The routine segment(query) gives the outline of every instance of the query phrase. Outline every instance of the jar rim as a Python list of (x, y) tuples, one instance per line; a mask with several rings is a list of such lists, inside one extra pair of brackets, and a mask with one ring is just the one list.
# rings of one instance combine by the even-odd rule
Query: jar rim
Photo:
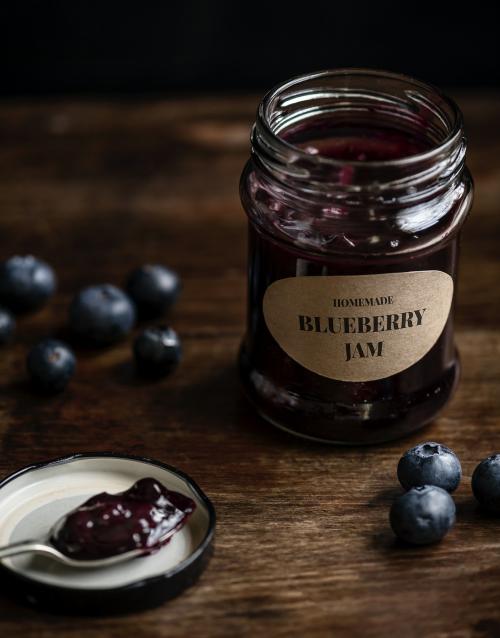
[[(289, 155), (322, 165), (339, 168), (350, 166), (364, 170), (386, 168), (410, 168), (448, 154), (459, 144), (463, 136), (463, 117), (460, 109), (454, 100), (433, 85), (419, 80), (408, 75), (379, 69), (356, 67), (325, 70), (299, 75), (276, 85), (265, 94), (258, 107), (256, 124), (257, 134), (265, 137), (268, 145), (276, 149), (279, 154)], [(451, 122), (447, 123), (449, 129), (443, 139), (428, 149), (405, 157), (387, 160), (348, 160), (329, 157), (319, 154), (313, 155), (279, 136), (271, 124), (271, 114), (275, 101), (288, 90), (310, 81), (319, 80), (326, 78), (339, 78), (344, 76), (359, 77), (366, 76), (372, 79), (385, 79), (400, 82), (414, 88), (433, 94), (437, 100), (441, 100), (448, 108), (451, 115)]]

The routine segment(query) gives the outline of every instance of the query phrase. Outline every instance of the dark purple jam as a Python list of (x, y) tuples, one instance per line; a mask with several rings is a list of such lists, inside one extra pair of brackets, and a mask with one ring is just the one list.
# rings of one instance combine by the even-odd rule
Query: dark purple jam
[(295, 252), (291, 247), (274, 242), (269, 236), (250, 225), (249, 232), (249, 249), (251, 258), (250, 281), (251, 302), (248, 320), (250, 328), (243, 343), (240, 360), (241, 371), (246, 391), (261, 413), (274, 423), (298, 433), (318, 439), (361, 443), (389, 439), (406, 433), (428, 421), (445, 405), (453, 390), (458, 377), (459, 365), (453, 341), (453, 318), (451, 314), (441, 335), (429, 352), (414, 365), (393, 376), (369, 382), (346, 382), (333, 380), (314, 373), (303, 367), (284, 352), (267, 329), (262, 310), (262, 301), (267, 287), (274, 281), (294, 276), (300, 267), (301, 276), (370, 274), (434, 269), (453, 274), (456, 266), (458, 248), (451, 242), (432, 254), (424, 254), (412, 260), (384, 260), (376, 265), (362, 259), (357, 262), (353, 259), (318, 258)]
[(126, 491), (116, 494), (101, 493), (92, 497), (67, 515), (51, 540), (55, 547), (67, 556), (79, 560), (95, 560), (120, 554), (131, 550), (147, 548), (151, 553), (168, 542), (174, 533), (181, 529), (196, 507), (193, 500), (177, 492), (169, 490), (153, 478), (144, 478), (139, 480)]
[(384, 127), (332, 125), (321, 121), (315, 127), (307, 126), (297, 127), (286, 132), (282, 137), (288, 142), (312, 155), (320, 155), (324, 157), (352, 162), (377, 161), (390, 161), (412, 156), (430, 149), (429, 142), (419, 136)]
[[(395, 203), (387, 206), (387, 216), (358, 221), (349, 205), (322, 206), (280, 184), (278, 177), (275, 182), (251, 159), (242, 176), (242, 200), (249, 217), (249, 289), (247, 331), (240, 353), (240, 369), (245, 390), (261, 414), (269, 421), (292, 432), (320, 440), (350, 443), (369, 443), (396, 438), (429, 422), (447, 402), (457, 383), (459, 364), (453, 338), (453, 307), (443, 331), (431, 349), (416, 364), (392, 376), (365, 382), (340, 381), (319, 375), (302, 366), (285, 352), (269, 332), (263, 313), (263, 301), (267, 288), (274, 282), (291, 277), (357, 275), (437, 270), (447, 273), (456, 281), (458, 250), (457, 233), (451, 233), (467, 193), (467, 187), (459, 184), (452, 190), (408, 209)], [(366, 165), (372, 171), (375, 162), (393, 161), (423, 153), (433, 147), (424, 137), (382, 127), (322, 127), (297, 129), (282, 135), (283, 139), (309, 154), (347, 161), (340, 172), (340, 183), (352, 184)], [(293, 165), (309, 167), (300, 157)]]

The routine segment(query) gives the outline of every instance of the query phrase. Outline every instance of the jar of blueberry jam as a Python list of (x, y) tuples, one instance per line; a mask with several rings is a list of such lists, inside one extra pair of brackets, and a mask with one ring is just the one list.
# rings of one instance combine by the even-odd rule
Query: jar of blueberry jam
[(241, 178), (241, 197), (249, 222), (248, 328), (240, 351), (240, 368), (245, 390), (263, 417), (273, 424), (307, 438), (336, 443), (372, 443), (397, 438), (430, 422), (450, 398), (459, 377), (459, 363), (452, 330), (460, 231), (472, 202), (472, 179), (464, 163), (466, 147), (461, 114), (455, 103), (436, 89), (414, 79), (382, 71), (343, 69), (302, 76), (279, 86), (263, 97), (252, 134), (252, 154)]

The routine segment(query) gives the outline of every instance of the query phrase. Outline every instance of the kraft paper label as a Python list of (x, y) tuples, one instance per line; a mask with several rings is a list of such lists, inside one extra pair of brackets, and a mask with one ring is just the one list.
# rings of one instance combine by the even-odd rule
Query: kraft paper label
[(368, 381), (388, 377), (404, 370), (420, 360), (433, 346), (441, 334), (449, 316), (453, 295), (453, 280), (447, 273), (432, 270), (411, 272), (353, 276), (314, 276), (294, 277), (275, 281), (266, 291), (263, 303), (264, 317), (270, 333), (285, 352), (302, 366), (322, 376), (343, 381)]

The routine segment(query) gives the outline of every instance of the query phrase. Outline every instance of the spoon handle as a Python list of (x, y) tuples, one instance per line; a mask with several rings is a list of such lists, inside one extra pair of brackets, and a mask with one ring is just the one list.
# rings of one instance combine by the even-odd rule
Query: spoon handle
[(51, 555), (54, 553), (51, 547), (37, 540), (29, 540), (14, 543), (0, 547), (0, 559), (2, 559), (18, 555), (20, 554), (33, 552), (40, 554), (47, 554)]

